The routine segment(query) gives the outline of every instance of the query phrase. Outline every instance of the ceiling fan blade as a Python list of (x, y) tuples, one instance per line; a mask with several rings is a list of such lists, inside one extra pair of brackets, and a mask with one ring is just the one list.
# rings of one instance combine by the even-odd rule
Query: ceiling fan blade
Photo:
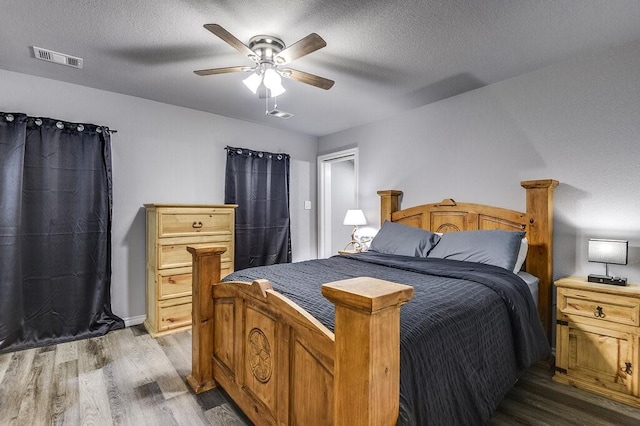
[(280, 52), (275, 58), (275, 62), (280, 65), (285, 64), (311, 53), (326, 46), (326, 41), (316, 33), (312, 33)]
[(229, 73), (247, 71), (249, 71), (253, 68), (244, 66), (236, 66), (232, 67), (227, 67), (210, 69), (198, 70), (194, 71), (194, 73), (200, 76), (205, 76), (209, 75)]
[(205, 24), (204, 27), (211, 32), (236, 49), (241, 53), (249, 57), (252, 61), (256, 62), (260, 61), (258, 57), (252, 50), (233, 35), (221, 26), (217, 24)]
[(335, 82), (331, 80), (312, 74), (297, 70), (288, 68), (280, 70), (283, 77), (291, 79), (314, 86), (325, 90), (329, 90), (333, 86)]

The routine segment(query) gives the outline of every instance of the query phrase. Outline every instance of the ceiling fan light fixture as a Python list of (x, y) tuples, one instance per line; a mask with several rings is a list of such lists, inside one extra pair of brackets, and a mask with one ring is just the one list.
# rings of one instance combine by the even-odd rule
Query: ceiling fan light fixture
[(268, 97), (268, 98), (279, 96), (287, 91), (282, 84), (280, 75), (274, 68), (268, 68), (263, 71), (264, 65), (262, 67), (243, 80), (243, 82), (248, 89), (254, 94), (258, 94), (261, 99)]
[(244, 79), (243, 78), (243, 82), (247, 88), (253, 92), (255, 94), (257, 94), (258, 89), (260, 85), (262, 82), (262, 77), (261, 72), (257, 71), (253, 73), (248, 77)]
[(281, 82), (281, 78), (277, 71), (272, 68), (270, 68), (265, 71), (263, 81), (266, 88), (269, 89), (271, 97), (278, 96), (282, 94), (286, 91)]

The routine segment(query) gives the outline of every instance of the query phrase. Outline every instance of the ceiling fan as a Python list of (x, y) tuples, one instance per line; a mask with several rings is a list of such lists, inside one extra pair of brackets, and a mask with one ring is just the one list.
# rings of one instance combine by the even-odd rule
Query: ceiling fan
[(334, 86), (334, 81), (312, 74), (290, 68), (284, 66), (297, 59), (322, 48), (326, 46), (326, 42), (316, 33), (312, 33), (288, 47), (277, 37), (266, 35), (258, 35), (251, 38), (248, 46), (242, 42), (218, 24), (205, 24), (205, 28), (256, 63), (253, 67), (243, 66), (238, 66), (208, 69), (194, 71), (195, 74), (202, 76), (238, 72), (251, 72), (250, 76), (243, 80), (244, 84), (262, 99), (281, 95), (285, 90), (281, 83), (281, 77), (287, 78), (327, 90)]

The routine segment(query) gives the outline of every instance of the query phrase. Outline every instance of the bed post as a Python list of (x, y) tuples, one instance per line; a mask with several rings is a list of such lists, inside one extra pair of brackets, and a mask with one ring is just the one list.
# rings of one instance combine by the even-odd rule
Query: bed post
[(204, 392), (216, 387), (213, 375), (212, 357), (213, 353), (213, 332), (214, 328), (213, 313), (212, 284), (220, 282), (221, 275), (221, 255), (226, 251), (226, 247), (194, 247), (188, 246), (187, 249), (193, 256), (192, 269), (192, 372), (187, 378), (188, 383), (196, 394)]
[(529, 251), (526, 260), (526, 271), (539, 278), (539, 290), (538, 305), (539, 315), (548, 338), (551, 340), (553, 275), (553, 189), (559, 185), (557, 180), (542, 180), (522, 181), (520, 185), (526, 189), (526, 211), (529, 222), (526, 236), (529, 243)]
[(381, 202), (381, 206), (380, 225), (384, 224), (385, 220), (392, 222), (391, 214), (399, 209), (399, 198), (403, 192), (398, 190), (381, 190), (376, 193), (381, 197), (380, 204)]
[(400, 306), (413, 298), (413, 287), (367, 277), (360, 277), (322, 285), (322, 294), (335, 304), (335, 340), (334, 379), (334, 425), (371, 426), (396, 424), (399, 412), (400, 358)]

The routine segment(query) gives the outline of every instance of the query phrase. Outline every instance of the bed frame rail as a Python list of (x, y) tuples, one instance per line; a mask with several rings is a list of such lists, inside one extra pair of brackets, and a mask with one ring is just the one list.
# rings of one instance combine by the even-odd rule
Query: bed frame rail
[(361, 277), (322, 285), (322, 294), (335, 304), (335, 334), (294, 303), (273, 290), (269, 281), (259, 280), (252, 283), (234, 282), (220, 283), (220, 259), (225, 247), (187, 247), (193, 258), (193, 302), (192, 373), (186, 380), (197, 394), (220, 384), (256, 425), (293, 424), (374, 425), (395, 424), (399, 408), (400, 307), (413, 297), (413, 287), (366, 277)]

